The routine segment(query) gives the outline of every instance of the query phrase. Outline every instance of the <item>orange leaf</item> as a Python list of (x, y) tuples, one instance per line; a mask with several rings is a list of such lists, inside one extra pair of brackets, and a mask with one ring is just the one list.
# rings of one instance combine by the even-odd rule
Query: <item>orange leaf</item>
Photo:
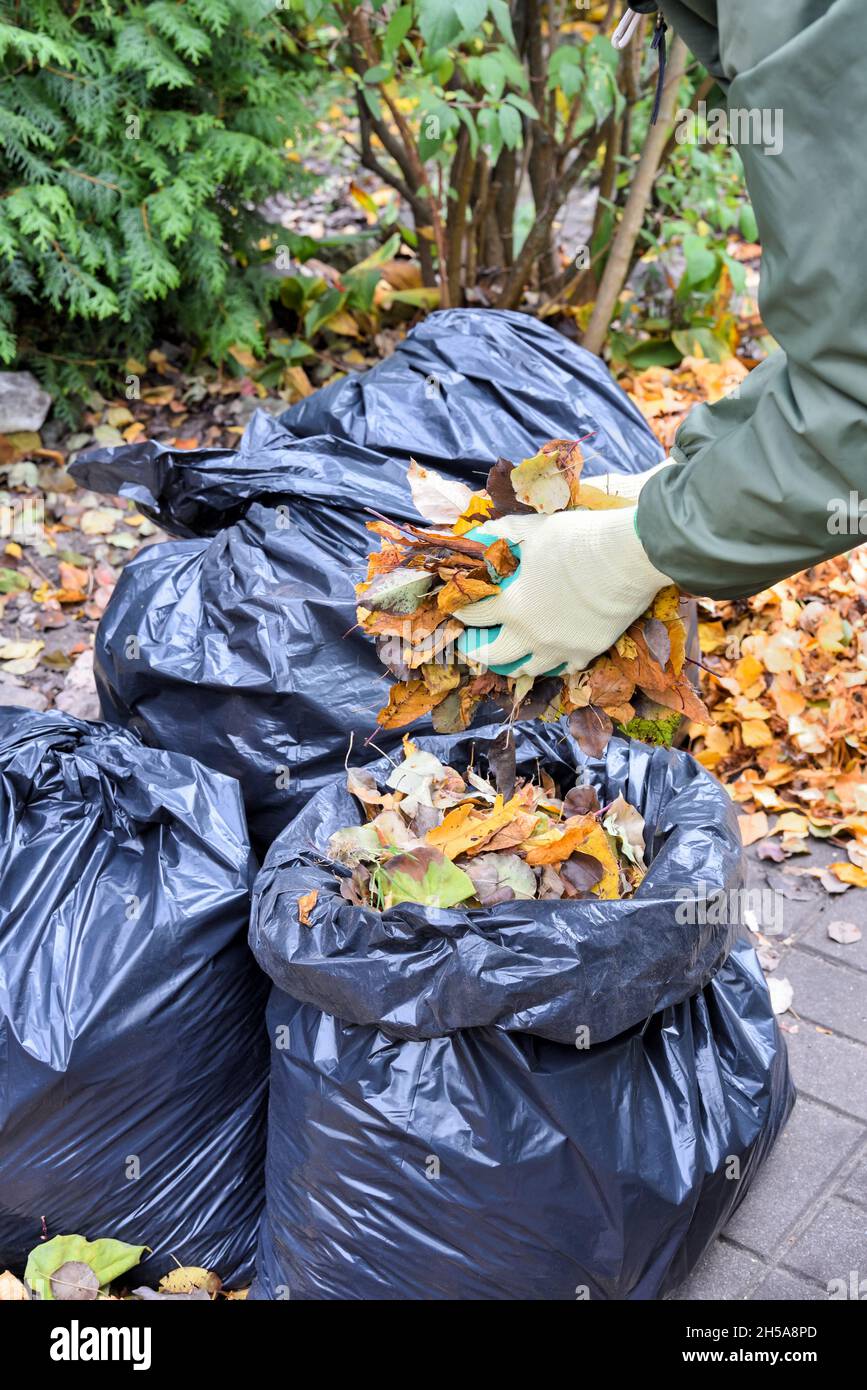
[(298, 908), (299, 924), (303, 926), (308, 926), (310, 922), (310, 914), (315, 906), (318, 898), (318, 889), (314, 889), (298, 898), (297, 903)]
[(395, 684), (390, 688), (388, 705), (380, 711), (377, 717), (378, 723), (387, 730), (400, 728), (427, 714), (447, 696), (448, 690), (432, 694), (421, 680), (413, 680), (409, 682)]

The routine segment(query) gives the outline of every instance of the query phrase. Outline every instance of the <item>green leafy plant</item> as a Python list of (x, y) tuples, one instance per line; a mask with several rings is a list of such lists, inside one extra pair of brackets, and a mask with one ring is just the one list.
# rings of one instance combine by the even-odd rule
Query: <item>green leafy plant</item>
[(304, 73), (282, 9), (265, 0), (156, 0), (129, 4), (108, 0), (37, 0), (27, 5), (0, 3), (0, 297), (0, 361), (25, 360), (52, 389), (80, 391), (111, 376), (116, 363), (152, 344), (161, 325), (182, 332), (202, 351), (220, 360), (234, 344), (261, 350), (263, 319), (278, 286), (265, 263), (270, 242), (256, 204), (298, 176), (298, 166), (287, 162), (285, 143), (303, 120)]

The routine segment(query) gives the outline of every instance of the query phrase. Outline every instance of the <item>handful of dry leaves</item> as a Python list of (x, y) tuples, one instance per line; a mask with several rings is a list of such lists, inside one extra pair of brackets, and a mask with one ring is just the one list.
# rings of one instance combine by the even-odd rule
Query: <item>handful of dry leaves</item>
[[(514, 745), (508, 729), (487, 748), (495, 785), (470, 767), (462, 775), (404, 737), (404, 760), (392, 770), (382, 790), (369, 770), (349, 770), (347, 787), (363, 806), (367, 822), (339, 830), (328, 840), (328, 857), (352, 871), (340, 878), (340, 894), (353, 904), (383, 911), (403, 901), (444, 908), (459, 905), (477, 909), (517, 899), (617, 899), (631, 895), (645, 874), (644, 818), (620, 796), (603, 808), (592, 785), (576, 785), (562, 797), (552, 779), (543, 770), (538, 783), (516, 778)], [(300, 921), (305, 925), (315, 902), (315, 892), (299, 900)]]
[(427, 529), (377, 519), (367, 526), (383, 540), (382, 549), (370, 556), (366, 579), (357, 586), (359, 624), (376, 641), (381, 660), (397, 679), (377, 720), (388, 729), (400, 728), (429, 713), (438, 733), (464, 731), (482, 700), (495, 700), (512, 718), (552, 720), (569, 714), (571, 730), (586, 753), (600, 755), (615, 728), (647, 742), (670, 743), (682, 716), (705, 722), (710, 716), (685, 675), (685, 631), (675, 585), (662, 589), (648, 609), (612, 647), (577, 674), (539, 677), (504, 676), (488, 670), (458, 650), (457, 641), (464, 629), (454, 613), (469, 604), (492, 595), (520, 564), (511, 546), (501, 538), (488, 545), (466, 534), (487, 520), (517, 513), (550, 513), (573, 508), (599, 509), (634, 505), (580, 480), (583, 458), (580, 441), (552, 440), (516, 467), (501, 457), (488, 475), (486, 490), (477, 492), (411, 462), (409, 474), (415, 505), (437, 528)]

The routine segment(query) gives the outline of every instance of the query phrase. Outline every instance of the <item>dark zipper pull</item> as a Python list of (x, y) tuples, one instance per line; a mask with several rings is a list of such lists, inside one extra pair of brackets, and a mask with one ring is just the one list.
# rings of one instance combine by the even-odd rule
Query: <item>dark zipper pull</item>
[(653, 109), (650, 124), (655, 125), (657, 121), (664, 86), (667, 55), (666, 33), (667, 25), (661, 13), (657, 17), (656, 25), (651, 46), (658, 54), (658, 74)]

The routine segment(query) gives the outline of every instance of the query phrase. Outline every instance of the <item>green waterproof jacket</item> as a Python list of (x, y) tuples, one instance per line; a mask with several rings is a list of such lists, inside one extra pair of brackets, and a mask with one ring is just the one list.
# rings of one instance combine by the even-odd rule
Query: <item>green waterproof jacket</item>
[(759, 303), (765, 325), (781, 346), (741, 384), (739, 396), (693, 409), (677, 435), (672, 455), (678, 463), (647, 482), (637, 512), (638, 533), (652, 562), (688, 592), (719, 598), (750, 594), (867, 539), (867, 499), (860, 536), (858, 504), (867, 487), (867, 0), (660, 0), (663, 16), (725, 89), (729, 111), (765, 113), (779, 153), (767, 153), (760, 142), (739, 143), (763, 249)]

